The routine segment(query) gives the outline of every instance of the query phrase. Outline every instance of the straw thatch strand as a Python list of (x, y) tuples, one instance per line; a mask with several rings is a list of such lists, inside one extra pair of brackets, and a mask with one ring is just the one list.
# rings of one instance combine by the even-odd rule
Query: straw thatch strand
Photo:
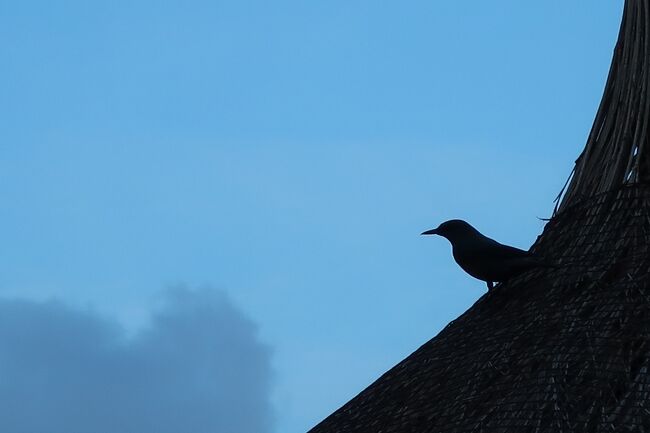
[(650, 30), (650, 6), (646, 0), (628, 0), (625, 4), (621, 28), (603, 97), (584, 151), (578, 159), (567, 189), (559, 194), (556, 212), (575, 202), (606, 191), (610, 191), (630, 183), (650, 183), (650, 157), (647, 143), (649, 139), (648, 124), (650, 120), (649, 76), (650, 46), (647, 35)]

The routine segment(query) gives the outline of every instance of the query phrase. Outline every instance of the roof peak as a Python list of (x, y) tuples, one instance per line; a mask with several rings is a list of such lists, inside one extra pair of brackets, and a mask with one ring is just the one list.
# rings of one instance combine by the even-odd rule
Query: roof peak
[(607, 191), (615, 190), (625, 185), (637, 183), (650, 183), (650, 154), (648, 149), (650, 116), (650, 45), (646, 43), (650, 26), (650, 17), (647, 12), (650, 7), (650, 0), (626, 0), (624, 8), (622, 22), (602, 100), (584, 150), (579, 156), (569, 179), (557, 199), (556, 212), (562, 210), (571, 204)]

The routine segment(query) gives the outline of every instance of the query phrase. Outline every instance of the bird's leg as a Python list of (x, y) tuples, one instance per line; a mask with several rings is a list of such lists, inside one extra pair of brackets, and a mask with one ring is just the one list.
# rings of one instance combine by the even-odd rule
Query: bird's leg
[(488, 291), (492, 290), (494, 287), (494, 283), (491, 281), (487, 281), (486, 284), (487, 282)]

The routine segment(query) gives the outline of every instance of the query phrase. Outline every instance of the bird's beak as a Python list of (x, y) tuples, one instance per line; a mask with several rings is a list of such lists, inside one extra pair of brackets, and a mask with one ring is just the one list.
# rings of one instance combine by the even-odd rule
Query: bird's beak
[(428, 230), (421, 233), (421, 235), (433, 235), (438, 234), (438, 233), (437, 229), (430, 229), (432, 230)]

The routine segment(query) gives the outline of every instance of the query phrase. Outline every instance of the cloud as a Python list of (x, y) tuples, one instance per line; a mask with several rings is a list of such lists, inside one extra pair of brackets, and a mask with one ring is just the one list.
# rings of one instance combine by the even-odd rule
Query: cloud
[(59, 302), (37, 302), (21, 300), (0, 300), (0, 425), (3, 433), (263, 433), (271, 431), (272, 417), (270, 406), (270, 350), (258, 341), (255, 326), (236, 309), (226, 296), (218, 292), (179, 290), (167, 292), (163, 307), (153, 315), (150, 325), (133, 337), (128, 337), (118, 323), (92, 312), (73, 309)]

